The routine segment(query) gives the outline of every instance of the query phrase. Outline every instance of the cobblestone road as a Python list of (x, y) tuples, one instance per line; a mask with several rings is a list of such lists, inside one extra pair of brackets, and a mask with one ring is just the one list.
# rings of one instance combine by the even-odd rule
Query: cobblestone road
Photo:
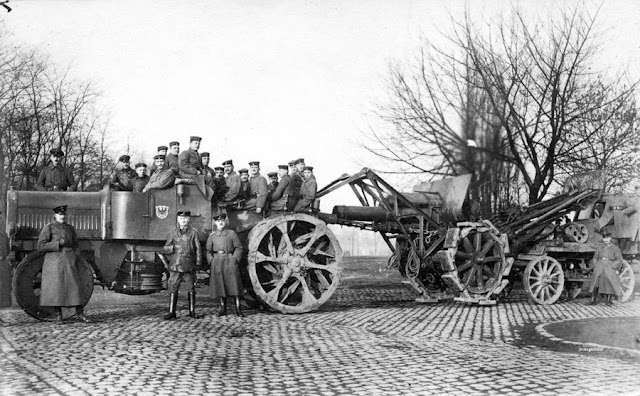
[(574, 395), (640, 394), (640, 355), (630, 349), (613, 355), (547, 338), (534, 330), (540, 324), (570, 319), (640, 316), (640, 295), (630, 302), (611, 307), (583, 305), (587, 300), (545, 306), (531, 305), (522, 293), (516, 291), (508, 301), (492, 308), (456, 304), (420, 305), (413, 302), (414, 294), (398, 283), (369, 287), (341, 288), (320, 311), (301, 315), (286, 315), (249, 310), (247, 318), (215, 317), (213, 301), (199, 296), (198, 309), (207, 316), (197, 321), (186, 317), (186, 298), (181, 295), (179, 318), (171, 323), (160, 320), (166, 309), (166, 293), (143, 297), (130, 297), (123, 303), (110, 301), (111, 292), (97, 291), (87, 310), (96, 322), (91, 324), (74, 322), (61, 326), (35, 321), (16, 308), (0, 311), (0, 382), (2, 394), (101, 395), (139, 394), (276, 394), (359, 395), (382, 394), (497, 394)]

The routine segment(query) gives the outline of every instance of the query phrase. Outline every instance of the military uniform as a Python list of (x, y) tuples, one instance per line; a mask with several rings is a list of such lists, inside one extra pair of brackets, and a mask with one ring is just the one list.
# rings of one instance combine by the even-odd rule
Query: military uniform
[(189, 178), (195, 175), (202, 174), (202, 167), (201, 158), (199, 154), (196, 150), (188, 149), (180, 153), (178, 161), (179, 161), (179, 175), (182, 177)]
[(284, 175), (280, 180), (277, 187), (273, 193), (272, 196), (271, 210), (274, 212), (277, 211), (283, 211), (288, 210), (288, 200), (293, 198), (294, 190), (294, 185), (289, 175)]
[(170, 153), (165, 156), (165, 166), (169, 169), (173, 171), (175, 175), (179, 175), (179, 161), (178, 157)]
[(132, 191), (135, 192), (142, 192), (144, 188), (148, 183), (150, 179), (150, 177), (146, 175), (145, 176), (141, 177), (137, 175), (133, 178), (132, 183)]
[(241, 181), (238, 174), (232, 171), (231, 173), (225, 175), (225, 183), (227, 187), (227, 190), (224, 195), (223, 200), (228, 202), (236, 200), (238, 194), (240, 190)]
[[(159, 146), (157, 149), (157, 155), (161, 155), (166, 156), (166, 151), (167, 153), (168, 147), (166, 146)], [(154, 161), (149, 168), (149, 176), (153, 175), (153, 174), (157, 169), (157, 168)]]
[(47, 252), (45, 256), (42, 271), (42, 282), (40, 294), (40, 305), (60, 307), (65, 306), (79, 306), (81, 302), (79, 273), (77, 267), (77, 259), (75, 251), (78, 241), (74, 227), (69, 224), (53, 222), (45, 225), (40, 234), (37, 242), (38, 250)]
[(171, 255), (169, 265), (170, 276), (169, 280), (168, 289), (170, 293), (177, 293), (179, 288), (180, 282), (184, 279), (186, 288), (188, 292), (194, 292), (195, 271), (201, 264), (201, 246), (198, 237), (197, 230), (191, 227), (187, 227), (183, 230), (177, 227), (170, 232), (164, 247), (165, 251)]
[(218, 201), (222, 201), (228, 189), (224, 175), (219, 177), (215, 175), (215, 170), (220, 170), (224, 171), (224, 167), (216, 167), (214, 170), (214, 175), (212, 179), (213, 180), (215, 197)]
[(593, 266), (593, 279), (588, 291), (593, 292), (597, 287), (599, 294), (606, 294), (622, 296), (622, 289), (619, 277), (616, 271), (620, 269), (623, 258), (620, 249), (611, 243), (604, 244), (598, 247), (592, 260)]
[(72, 173), (66, 168), (59, 164), (56, 166), (50, 164), (41, 171), (37, 181), (37, 189), (41, 191), (65, 191), (69, 190), (74, 191), (76, 190), (76, 185)]
[(268, 189), (267, 180), (262, 176), (258, 172), (258, 174), (250, 176), (249, 181), (250, 199), (246, 201), (245, 209), (253, 209), (258, 208), (263, 209), (266, 204)]
[(10, 251), (9, 244), (9, 240), (6, 234), (0, 229), (0, 308), (8, 307), (12, 305), (11, 288), (12, 273), (9, 261), (6, 259)]
[(158, 170), (150, 177), (148, 182), (146, 186), (146, 190), (159, 189), (165, 189), (170, 188), (174, 185), (176, 177), (173, 171), (167, 168), (163, 168), (162, 170)]
[(210, 291), (211, 297), (216, 298), (230, 296), (238, 296), (242, 295), (243, 289), (238, 265), (241, 259), (243, 251), (242, 245), (237, 235), (234, 231), (227, 229), (216, 230), (211, 233), (206, 244), (207, 258), (211, 266)]
[(245, 208), (246, 206), (246, 202), (250, 200), (251, 196), (250, 183), (249, 181), (243, 182), (245, 181), (240, 181), (240, 187), (238, 193), (236, 197), (236, 200), (243, 200), (245, 203)]
[(113, 173), (111, 177), (111, 187), (119, 191), (133, 191), (133, 180), (137, 175), (135, 171), (131, 168), (124, 168), (126, 169), (121, 169)]
[(317, 185), (316, 180), (314, 175), (312, 175), (304, 181), (300, 188), (299, 197), (293, 212), (301, 212), (305, 211), (310, 208), (313, 203), (314, 202), (317, 190)]
[(621, 213), (626, 217), (627, 230), (626, 234), (630, 240), (636, 242), (640, 241), (640, 191), (636, 190), (636, 194), (627, 197), (624, 202), (624, 208)]

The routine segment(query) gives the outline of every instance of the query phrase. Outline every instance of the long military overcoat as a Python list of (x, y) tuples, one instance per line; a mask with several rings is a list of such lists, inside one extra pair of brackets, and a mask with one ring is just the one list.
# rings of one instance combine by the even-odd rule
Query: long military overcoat
[(618, 296), (622, 295), (622, 286), (617, 272), (621, 267), (623, 258), (620, 249), (612, 243), (600, 245), (594, 255), (592, 262), (594, 265), (593, 280), (588, 291), (593, 292), (595, 288), (598, 288), (598, 292), (602, 294), (610, 294)]
[(230, 296), (239, 296), (243, 294), (243, 288), (238, 265), (241, 259), (243, 251), (242, 245), (237, 235), (234, 231), (227, 229), (215, 230), (210, 234), (206, 244), (207, 258), (211, 266), (210, 287), (210, 295), (214, 298)]

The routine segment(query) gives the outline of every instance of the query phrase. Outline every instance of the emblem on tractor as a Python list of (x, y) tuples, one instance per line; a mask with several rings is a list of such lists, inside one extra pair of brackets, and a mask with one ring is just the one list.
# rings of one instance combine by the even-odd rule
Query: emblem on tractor
[(169, 206), (159, 205), (155, 207), (156, 211), (156, 216), (160, 219), (164, 219), (168, 216), (169, 210)]

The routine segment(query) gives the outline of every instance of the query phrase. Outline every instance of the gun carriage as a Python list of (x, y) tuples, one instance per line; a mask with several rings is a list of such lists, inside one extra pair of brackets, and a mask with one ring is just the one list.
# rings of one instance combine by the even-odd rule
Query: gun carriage
[[(246, 249), (246, 276), (251, 282), (251, 292), (266, 305), (285, 313), (301, 313), (316, 309), (329, 299), (337, 288), (342, 271), (343, 252), (328, 224), (342, 225), (379, 232), (393, 253), (389, 261), (421, 295), (418, 301), (431, 302), (454, 298), (459, 301), (491, 305), (508, 293), (513, 282), (522, 274), (525, 288), (534, 302), (551, 305), (567, 289), (572, 297), (589, 277), (583, 273), (600, 239), (592, 230), (607, 205), (607, 196), (592, 188), (570, 192), (524, 209), (518, 208), (503, 212), (487, 220), (469, 221), (466, 197), (470, 176), (466, 175), (417, 185), (412, 192), (400, 193), (369, 168), (353, 175), (343, 175), (319, 191), (314, 208), (305, 213), (280, 214), (266, 219), (252, 211), (227, 209), (229, 226), (237, 232)], [(212, 214), (217, 208), (196, 185), (178, 185), (170, 189), (138, 193), (114, 191), (106, 188), (98, 192), (55, 192), (9, 191), (7, 203), (7, 233), (11, 239), (12, 260), (18, 263), (13, 282), (16, 299), (25, 312), (39, 319), (48, 319), (53, 311), (39, 305), (38, 298), (44, 253), (37, 251), (36, 241), (42, 227), (53, 220), (52, 207), (67, 204), (71, 209), (68, 221), (76, 228), (81, 256), (79, 263), (85, 305), (90, 300), (95, 276), (119, 292), (131, 294), (151, 293), (161, 290), (165, 259), (162, 246), (179, 210), (191, 210), (191, 225), (198, 230), (203, 244), (213, 227)], [(319, 212), (319, 199), (345, 185), (349, 184), (362, 206), (335, 206), (332, 213)], [(626, 261), (620, 272), (626, 299), (631, 294), (634, 280), (630, 266)], [(562, 226), (562, 236), (550, 226), (569, 215), (574, 215), (574, 220)], [(631, 249), (623, 251), (627, 260), (637, 259), (638, 247), (636, 242)]]

